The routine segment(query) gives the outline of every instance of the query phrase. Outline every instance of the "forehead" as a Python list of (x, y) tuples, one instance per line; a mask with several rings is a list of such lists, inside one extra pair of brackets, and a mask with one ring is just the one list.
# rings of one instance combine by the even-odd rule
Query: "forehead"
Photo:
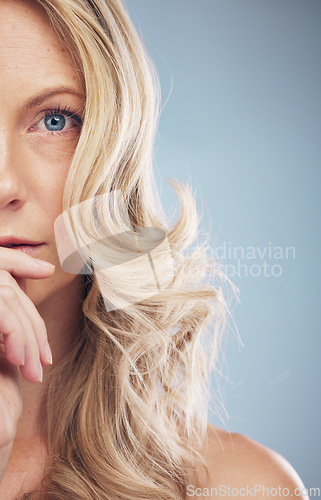
[(36, 1), (28, 0), (0, 0), (0, 86), (22, 84), (26, 88), (31, 84), (35, 90), (36, 86), (62, 84), (62, 78), (65, 84), (67, 80), (80, 88), (78, 73), (65, 45), (51, 28), (46, 14)]

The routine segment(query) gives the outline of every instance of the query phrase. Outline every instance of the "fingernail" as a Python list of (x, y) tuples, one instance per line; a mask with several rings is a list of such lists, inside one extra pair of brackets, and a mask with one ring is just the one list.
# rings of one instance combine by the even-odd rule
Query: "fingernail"
[(48, 362), (48, 363), (52, 364), (52, 352), (50, 346), (48, 342), (46, 342), (45, 347), (45, 351), (46, 359)]
[(40, 360), (38, 362), (39, 370), (40, 374), (39, 372), (39, 382), (42, 382), (43, 380), (43, 371), (42, 366)]
[(35, 264), (48, 269), (54, 269), (55, 267), (56, 266), (46, 261), (39, 259), (34, 258), (33, 261), (34, 259)]

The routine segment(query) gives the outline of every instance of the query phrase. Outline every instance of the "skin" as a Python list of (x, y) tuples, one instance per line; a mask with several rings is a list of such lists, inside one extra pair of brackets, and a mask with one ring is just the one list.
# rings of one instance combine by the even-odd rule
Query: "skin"
[[(17, 250), (0, 248), (0, 297), (2, 316), (10, 318), (16, 334), (0, 335), (7, 348), (7, 356), (1, 351), (0, 366), (1, 397), (3, 403), (9, 393), (15, 413), (11, 415), (14, 423), (20, 414), (15, 431), (15, 437), (9, 462), (0, 490), (0, 498), (11, 498), (7, 488), (11, 483), (5, 481), (13, 470), (17, 471), (18, 460), (27, 446), (46, 452), (46, 447), (39, 434), (41, 427), (41, 409), (43, 397), (50, 375), (51, 366), (44, 347), (47, 337), (51, 348), (54, 366), (60, 365), (58, 360), (75, 333), (75, 326), (81, 316), (81, 307), (84, 296), (84, 276), (66, 273), (61, 269), (54, 236), (54, 221), (62, 211), (63, 191), (70, 164), (80, 132), (79, 122), (65, 115), (59, 115), (59, 123), (66, 122), (62, 131), (53, 131), (52, 121), (45, 120), (45, 112), (55, 113), (58, 106), (63, 110), (68, 108), (81, 117), (84, 107), (84, 93), (78, 77), (77, 71), (63, 45), (49, 27), (47, 19), (36, 3), (23, 0), (0, 1), (0, 235), (13, 235), (46, 244), (35, 257), (56, 265), (55, 270), (35, 269), (34, 258)], [(71, 88), (74, 93), (66, 92), (52, 95), (31, 106), (30, 100), (61, 88)], [(43, 382), (39, 382), (42, 364)], [(22, 409), (19, 402), (19, 394), (22, 394)], [(25, 365), (21, 366), (21, 357), (25, 357)]]
[[(0, 341), (0, 418), (0, 479), (0, 499), (13, 500), (18, 492), (40, 487), (44, 460), (48, 452), (47, 447), (41, 436), (43, 399), (53, 366), (59, 366), (60, 357), (75, 334), (75, 326), (81, 317), (81, 308), (85, 293), (83, 276), (65, 273), (60, 267), (54, 235), (54, 221), (61, 214), (63, 190), (80, 130), (80, 125), (66, 116), (66, 129), (58, 133), (46, 129), (44, 117), (45, 110), (56, 110), (57, 106), (70, 109), (82, 116), (85, 101), (78, 75), (63, 45), (49, 28), (47, 19), (37, 4), (24, 0), (0, 0), (0, 235), (12, 234), (46, 244), (36, 257), (56, 265), (53, 270), (37, 267), (33, 258), (17, 250), (0, 248)], [(205, 488), (218, 487), (222, 484), (235, 488), (263, 484), (268, 488), (288, 488), (291, 494), (295, 488), (303, 488), (303, 483), (288, 462), (274, 451), (240, 434), (230, 433), (209, 424), (206, 442), (201, 451), (209, 467), (210, 478), (208, 483), (204, 474), (191, 473), (189, 484)], [(69, 86), (74, 93), (61, 93), (48, 97), (34, 106), (30, 106), (30, 99), (42, 96), (50, 89), (55, 90)], [(45, 349), (47, 338), (51, 347), (53, 360), (52, 365)], [(186, 498), (203, 498), (199, 489), (195, 495)], [(41, 374), (40, 364), (43, 370), (43, 383), (39, 382)], [(257, 493), (254, 498), (267, 498)]]
[(308, 491), (303, 491), (304, 485), (297, 473), (287, 460), (280, 454), (244, 435), (238, 433), (226, 431), (216, 426), (209, 424), (207, 431), (207, 437), (201, 450), (209, 469), (209, 479), (207, 480), (204, 472), (195, 471), (191, 473), (187, 498), (213, 498), (218, 497), (242, 499), (247, 498), (253, 498), (261, 500), (271, 497), (278, 499), (293, 498), (309, 500)]

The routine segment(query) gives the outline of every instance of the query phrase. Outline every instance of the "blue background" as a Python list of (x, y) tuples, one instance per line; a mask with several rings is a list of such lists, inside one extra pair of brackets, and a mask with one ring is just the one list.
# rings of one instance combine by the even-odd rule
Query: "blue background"
[[(294, 247), (295, 254), (282, 259), (261, 257), (241, 259), (241, 276), (229, 276), (240, 289), (240, 305), (235, 299), (231, 305), (236, 325), (231, 324), (224, 349), (225, 361), (220, 386), (227, 414), (223, 417), (228, 428), (247, 435), (282, 454), (295, 468), (307, 487), (321, 487), (320, 372), (321, 335), (320, 326), (320, 162), (321, 78), (320, 65), (321, 43), (321, 1), (314, 0), (126, 0), (128, 10), (158, 68), (162, 87), (163, 105), (158, 137), (155, 171), (167, 215), (179, 207), (173, 190), (166, 181), (170, 176), (193, 184), (199, 207), (204, 209), (204, 228), (210, 231), (213, 245), (229, 248), (259, 247), (260, 253), (278, 247)], [(210, 422), (225, 428), (220, 419), (210, 413)], [(237, 268), (238, 262), (232, 255), (225, 263)], [(270, 276), (264, 275), (263, 262), (270, 266)], [(237, 341), (236, 326), (244, 346)], [(214, 379), (213, 389), (218, 390)]]

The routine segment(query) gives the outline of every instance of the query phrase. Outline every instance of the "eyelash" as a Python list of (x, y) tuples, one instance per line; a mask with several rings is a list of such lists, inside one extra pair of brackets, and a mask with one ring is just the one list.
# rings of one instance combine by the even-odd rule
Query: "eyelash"
[[(65, 115), (73, 119), (77, 125), (82, 126), (83, 122), (82, 118), (73, 110), (69, 107), (65, 106), (63, 108), (59, 105), (54, 108), (52, 108), (44, 110), (45, 116), (44, 114), (44, 118), (48, 117), (49, 116), (53, 116), (58, 114)], [(65, 131), (49, 131), (48, 129), (48, 133), (55, 135), (60, 135), (65, 134), (70, 131), (69, 130)]]

